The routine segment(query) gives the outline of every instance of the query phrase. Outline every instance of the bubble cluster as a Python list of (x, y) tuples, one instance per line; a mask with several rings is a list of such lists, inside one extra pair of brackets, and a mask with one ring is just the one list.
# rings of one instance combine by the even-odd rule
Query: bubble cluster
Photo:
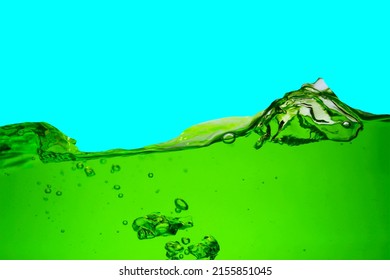
[(181, 255), (180, 253), (184, 251), (184, 247), (177, 241), (171, 241), (166, 243), (165, 248), (167, 252), (166, 251), (166, 255), (169, 259), (173, 260), (177, 260), (181, 257), (178, 256), (182, 255), (182, 259), (183, 257), (182, 253)]
[(194, 255), (197, 259), (205, 259), (214, 260), (218, 253), (220, 249), (219, 245), (216, 239), (212, 236), (205, 236), (201, 242), (194, 245), (192, 245), (188, 246), (188, 250), (190, 254)]
[(175, 235), (178, 230), (183, 230), (189, 228), (193, 226), (192, 218), (191, 216), (185, 217), (168, 217), (157, 212), (135, 219), (132, 225), (134, 231), (136, 231), (139, 239), (150, 239), (158, 236), (162, 236)]

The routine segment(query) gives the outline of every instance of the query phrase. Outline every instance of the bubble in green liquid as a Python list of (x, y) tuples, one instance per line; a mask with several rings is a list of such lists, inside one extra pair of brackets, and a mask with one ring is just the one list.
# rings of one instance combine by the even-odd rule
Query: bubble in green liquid
[(57, 196), (61, 196), (62, 195), (62, 191), (57, 191), (56, 194)]
[(154, 176), (154, 175), (151, 171), (149, 174), (148, 172), (148, 177), (151, 178), (155, 177)]
[(167, 252), (166, 255), (169, 259), (174, 260), (176, 260), (180, 258), (179, 255), (184, 249), (184, 247), (177, 241), (171, 241), (166, 243), (165, 248)]
[(111, 169), (111, 173), (119, 172), (121, 169), (122, 168), (118, 165), (112, 165)]
[(134, 231), (136, 231), (139, 239), (150, 239), (158, 236), (162, 236), (175, 235), (178, 230), (183, 230), (189, 228), (193, 226), (192, 218), (191, 216), (185, 217), (168, 217), (157, 212), (138, 218), (134, 220), (132, 226)]
[(222, 138), (223, 143), (228, 144), (233, 144), (231, 143), (235, 142), (235, 140), (236, 138), (234, 133), (229, 132), (229, 133), (224, 134)]
[(82, 162), (78, 162), (76, 165), (76, 168), (79, 169), (83, 169), (84, 168), (84, 164)]
[(124, 225), (128, 225), (128, 221), (127, 220), (123, 220), (122, 224)]
[(181, 242), (185, 245), (189, 244), (190, 242), (190, 238), (184, 237), (182, 237), (181, 240)]
[(175, 211), (177, 212), (176, 209), (180, 211), (177, 213), (180, 213), (182, 209), (183, 210), (188, 210), (189, 206), (188, 205), (184, 200), (180, 198), (176, 198), (174, 202), (176, 207)]
[(123, 198), (124, 194), (123, 196), (123, 193), (119, 193), (118, 196), (118, 198)]
[(106, 159), (102, 158), (101, 160), (100, 158), (100, 163), (103, 164), (104, 164), (108, 161)]
[(197, 244), (188, 246), (189, 253), (193, 255), (198, 259), (207, 259), (214, 260), (220, 250), (219, 244), (218, 243), (216, 239), (212, 236), (205, 236), (201, 242)]
[(94, 176), (95, 174), (94, 170), (90, 167), (88, 166), (84, 168), (84, 170), (87, 176), (90, 177)]
[(119, 190), (121, 188), (120, 185), (114, 185), (114, 187), (112, 187), (116, 190)]

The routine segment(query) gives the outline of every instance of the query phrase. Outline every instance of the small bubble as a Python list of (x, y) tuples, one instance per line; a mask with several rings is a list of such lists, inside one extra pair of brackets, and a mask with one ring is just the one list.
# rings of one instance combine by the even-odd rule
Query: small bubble
[(185, 249), (184, 252), (185, 255), (189, 255), (189, 250), (187, 249)]
[(62, 194), (62, 192), (61, 191), (57, 191), (56, 194), (57, 196), (61, 196)]
[(84, 170), (86, 175), (89, 177), (94, 176), (95, 174), (94, 170), (90, 167), (88, 165)]
[(234, 133), (229, 132), (229, 133), (224, 134), (222, 139), (225, 144), (233, 144), (231, 143), (235, 142), (235, 138), (236, 138)]
[(50, 194), (51, 193), (51, 189), (50, 188), (46, 188), (45, 191), (46, 194)]
[(118, 196), (118, 198), (123, 198), (124, 194), (123, 196), (123, 193), (119, 193)]
[(128, 225), (128, 221), (127, 220), (123, 220), (122, 224), (124, 225)]
[(176, 207), (177, 208), (181, 210), (188, 210), (189, 206), (188, 205), (184, 200), (180, 198), (176, 198), (174, 202)]
[(350, 127), (350, 123), (346, 121), (341, 124), (346, 128)]
[(61, 233), (65, 233), (65, 230), (63, 229), (61, 229)]
[(183, 254), (179, 254), (179, 258), (182, 259), (183, 259), (184, 255)]
[(114, 187), (112, 187), (116, 190), (119, 190), (121, 188), (120, 185), (114, 185)]
[(149, 174), (148, 172), (148, 177), (151, 178), (155, 177), (154, 176), (154, 175), (151, 171)]
[(181, 242), (185, 245), (189, 244), (190, 242), (190, 238), (184, 237), (182, 237), (181, 240)]
[(82, 162), (78, 162), (76, 165), (76, 168), (79, 169), (83, 169), (84, 168), (84, 164)]
[(121, 168), (119, 165), (112, 165), (111, 169), (111, 173), (119, 172)]
[(175, 208), (175, 212), (177, 213), (181, 213), (181, 209), (177, 208)]
[(100, 163), (103, 164), (104, 164), (108, 161), (105, 159), (100, 159)]

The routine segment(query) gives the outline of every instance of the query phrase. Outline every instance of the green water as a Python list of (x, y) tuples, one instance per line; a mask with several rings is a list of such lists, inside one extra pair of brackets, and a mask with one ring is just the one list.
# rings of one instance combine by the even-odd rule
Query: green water
[(242, 259), (390, 259), (390, 149), (388, 144), (390, 135), (390, 119), (388, 115), (377, 116), (353, 109), (338, 100), (331, 90), (321, 87), (321, 80), (287, 94), (253, 117), (227, 118), (194, 126), (173, 140), (135, 150), (114, 150), (96, 153), (79, 152), (74, 141), (47, 123), (26, 123), (0, 127), (0, 259)]

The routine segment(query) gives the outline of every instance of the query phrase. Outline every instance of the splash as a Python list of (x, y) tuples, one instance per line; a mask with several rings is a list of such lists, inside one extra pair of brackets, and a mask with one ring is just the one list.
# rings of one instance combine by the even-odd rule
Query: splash
[[(287, 93), (283, 98), (275, 100), (269, 107), (252, 117), (231, 117), (210, 121), (196, 125), (187, 129), (176, 138), (163, 143), (151, 145), (138, 149), (127, 150), (123, 149), (115, 149), (104, 152), (82, 152), (77, 149), (75, 140), (63, 134), (60, 130), (45, 122), (35, 123), (28, 122), (0, 127), (0, 167), (8, 167), (21, 165), (34, 159), (36, 154), (43, 163), (83, 160), (99, 158), (103, 160), (118, 156), (126, 156), (144, 153), (174, 151), (208, 146), (216, 142), (233, 143), (238, 138), (255, 133), (260, 136), (253, 146), (258, 149), (268, 142), (291, 145), (292, 146), (327, 140), (346, 142), (353, 140), (363, 128), (363, 120), (374, 120), (389, 121), (390, 115), (375, 115), (352, 108), (339, 100), (332, 90), (328, 88), (323, 79), (319, 78), (314, 84), (305, 84), (298, 90)], [(94, 176), (94, 171), (86, 167), (85, 171), (88, 176)], [(117, 172), (119, 168), (112, 166), (112, 172)]]

